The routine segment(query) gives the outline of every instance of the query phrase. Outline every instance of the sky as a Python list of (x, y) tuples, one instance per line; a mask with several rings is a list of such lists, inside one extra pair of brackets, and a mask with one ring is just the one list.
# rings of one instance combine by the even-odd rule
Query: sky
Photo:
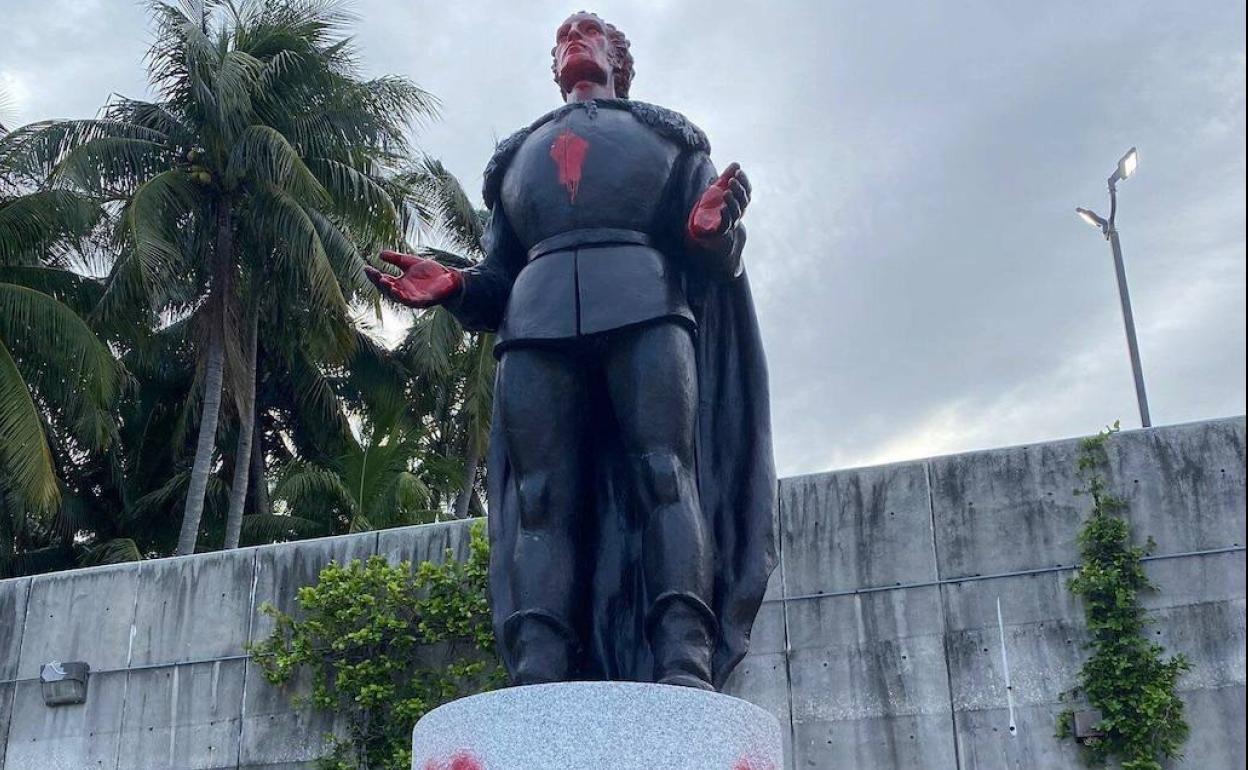
[[(769, 361), (776, 459), (782, 476), (1088, 434), (1120, 418), (1125, 428), (1139, 424), (1109, 245), (1073, 213), (1077, 205), (1108, 213), (1105, 180), (1129, 146), (1139, 147), (1140, 169), (1120, 186), (1118, 217), (1153, 422), (1160, 425), (1245, 413), (1245, 6), (1237, 0), (1008, 3), (991, 0), (921, 3), (689, 0), (603, 0), (590, 7), (630, 36), (637, 69), (631, 97), (682, 111), (709, 134), (718, 166), (740, 161), (754, 184), (746, 257)], [(561, 103), (548, 66), (555, 28), (577, 5), (539, 0), (452, 3), (421, 0), (358, 0), (355, 39), (367, 73), (406, 75), (441, 100), (441, 117), (417, 130), (418, 147), (443, 161), (474, 195), (495, 142)], [(9, 93), (8, 123), (93, 115), (112, 94), (145, 95), (143, 56), (151, 37), (143, 7), (132, 0), (0, 0), (0, 89)]]

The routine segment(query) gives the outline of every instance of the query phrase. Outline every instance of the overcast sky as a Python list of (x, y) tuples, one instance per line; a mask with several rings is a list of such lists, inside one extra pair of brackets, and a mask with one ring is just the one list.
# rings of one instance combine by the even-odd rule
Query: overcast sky
[[(747, 257), (770, 362), (777, 459), (782, 476), (1088, 433), (1115, 419), (1139, 425), (1108, 244), (1072, 212), (1079, 204), (1107, 213), (1105, 179), (1128, 146), (1139, 146), (1140, 171), (1120, 187), (1120, 225), (1154, 424), (1242, 414), (1245, 409), (1245, 10), (1240, 0), (1173, 2), (768, 2), (602, 0), (591, 7), (629, 34), (638, 66), (632, 97), (682, 110), (710, 135), (717, 165), (739, 160), (755, 182)], [(560, 103), (548, 67), (554, 29), (576, 6), (559, 1), (455, 3), (420, 0), (360, 0), (357, 39), (368, 71), (406, 75), (442, 99), (442, 119), (420, 131), (419, 145), (448, 165), (475, 195), (494, 142)], [(0, 0), (0, 85), (11, 97), (10, 122), (93, 115), (112, 93), (144, 95), (143, 54), (150, 39), (144, 10), (132, 0)]]

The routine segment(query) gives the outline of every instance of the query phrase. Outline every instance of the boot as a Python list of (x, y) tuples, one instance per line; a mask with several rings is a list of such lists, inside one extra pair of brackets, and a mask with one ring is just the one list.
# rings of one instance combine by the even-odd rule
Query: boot
[(504, 646), (513, 664), (511, 678), (514, 685), (526, 685), (566, 681), (570, 680), (579, 648), (575, 635), (570, 626), (553, 615), (542, 610), (527, 610), (514, 613), (504, 623)]
[(652, 605), (647, 622), (647, 630), (654, 662), (654, 680), (663, 684), (692, 687), (714, 691), (710, 659), (718, 637), (718, 625), (713, 612), (703, 601), (692, 594), (675, 592), (669, 592), (660, 596)]

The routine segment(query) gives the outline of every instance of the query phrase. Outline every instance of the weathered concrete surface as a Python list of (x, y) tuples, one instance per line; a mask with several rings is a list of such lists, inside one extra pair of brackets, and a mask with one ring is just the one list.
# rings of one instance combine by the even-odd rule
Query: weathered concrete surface
[(239, 654), (248, 638), (251, 617), (253, 576), (256, 562), (254, 548), (209, 554), (189, 559), (154, 560), (141, 565), (134, 628), (131, 666), (145, 666), (217, 659)]
[(129, 663), (131, 632), (141, 566), (136, 565), (119, 565), (43, 575), (31, 580), (17, 673), (19, 679), (37, 678), (40, 665), (51, 660), (63, 661), (86, 660), (96, 670), (125, 670)]
[(131, 671), (120, 739), (119, 770), (161, 770), (168, 768), (199, 770), (237, 767), (238, 761), (245, 660), (225, 660)]
[[(752, 649), (726, 687), (779, 718), (790, 769), (1044, 770), (1079, 766), (1074, 744), (1053, 738), (1054, 720), (1085, 656), (1081, 606), (1065, 587), (1077, 555), (1075, 537), (1088, 503), (1073, 494), (1076, 439), (781, 480), (777, 517), (781, 558), (755, 626)], [(259, 609), (265, 601), (291, 612), (298, 587), (312, 583), (325, 563), (380, 554), (394, 562), (467, 555), (468, 529), (463, 523), (449, 523), (0, 582), (0, 766), (8, 770), (56, 768), (233, 768), (311, 770), (328, 734), (343, 730), (333, 717), (291, 708), (289, 698), (308, 687), (272, 688), (246, 658), (242, 643), (263, 638), (273, 626)], [(1145, 596), (1156, 640), (1193, 662), (1181, 685), (1192, 730), (1181, 768), (1241, 768), (1245, 762), (1245, 425), (1243, 417), (1120, 434), (1109, 445), (1111, 488), (1128, 499), (1136, 535), (1157, 542), (1146, 570), (1162, 590)], [(87, 659), (93, 670), (87, 705), (46, 709), (35, 677), (40, 664), (52, 659)], [(1014, 708), (1012, 732), (1005, 678), (1008, 663)]]

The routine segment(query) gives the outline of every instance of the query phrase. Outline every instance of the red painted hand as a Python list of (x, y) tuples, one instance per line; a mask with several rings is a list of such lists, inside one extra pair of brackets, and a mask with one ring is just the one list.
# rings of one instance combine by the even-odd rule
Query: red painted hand
[(425, 308), (442, 303), (456, 294), (463, 285), (463, 277), (459, 271), (444, 266), (435, 261), (390, 251), (381, 251), (380, 259), (403, 270), (402, 276), (393, 276), (366, 266), (365, 273), (384, 295), (401, 304), (415, 308)]
[(751, 188), (748, 178), (735, 161), (708, 187), (690, 213), (687, 226), (687, 232), (690, 238), (696, 241), (707, 243), (718, 241), (733, 228), (741, 218), (750, 200)]

